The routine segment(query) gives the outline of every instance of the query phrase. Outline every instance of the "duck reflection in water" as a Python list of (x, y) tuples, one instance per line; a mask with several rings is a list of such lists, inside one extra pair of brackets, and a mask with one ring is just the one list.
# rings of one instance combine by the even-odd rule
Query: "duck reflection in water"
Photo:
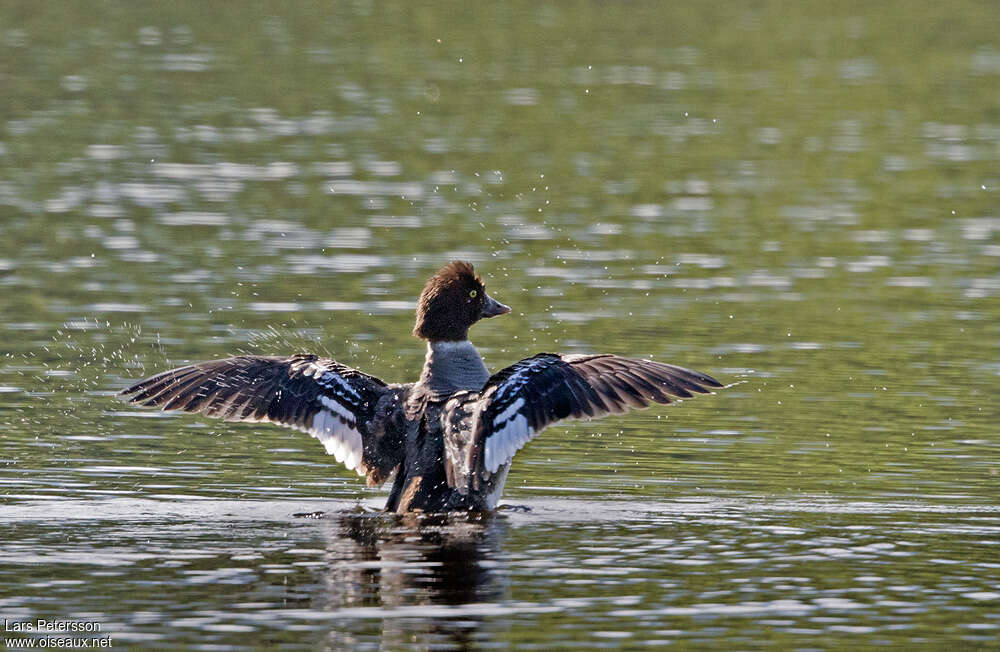
[[(381, 634), (381, 648), (396, 649), (401, 646), (434, 649), (478, 649), (486, 635), (481, 628), (487, 611), (503, 599), (506, 583), (502, 565), (494, 563), (501, 555), (501, 544), (506, 532), (506, 518), (487, 513), (467, 513), (394, 516), (368, 513), (328, 515), (326, 558), (327, 564), (321, 581), (325, 589), (314, 600), (314, 609), (334, 612), (368, 607), (380, 610)], [(360, 643), (356, 627), (338, 627), (336, 618), (324, 642), (329, 649), (353, 649)], [(461, 605), (476, 605), (474, 613), (461, 609)]]

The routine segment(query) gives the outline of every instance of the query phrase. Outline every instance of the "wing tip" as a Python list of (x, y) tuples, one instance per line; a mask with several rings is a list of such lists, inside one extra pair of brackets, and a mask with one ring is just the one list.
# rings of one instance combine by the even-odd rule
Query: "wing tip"
[(131, 384), (117, 391), (114, 396), (118, 398), (126, 399), (131, 401), (131, 398), (126, 398), (128, 397), (136, 395), (149, 388), (158, 378), (161, 374), (157, 374), (138, 381)]
[(705, 384), (711, 387), (721, 389), (731, 386), (732, 385), (725, 385), (720, 381), (710, 375), (699, 372), (700, 380)]

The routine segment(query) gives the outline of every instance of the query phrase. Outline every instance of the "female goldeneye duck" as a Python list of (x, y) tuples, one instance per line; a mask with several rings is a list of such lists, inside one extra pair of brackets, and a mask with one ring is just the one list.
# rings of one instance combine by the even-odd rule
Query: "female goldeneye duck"
[(608, 355), (571, 355), (539, 353), (491, 375), (468, 337), (469, 328), (479, 320), (504, 314), (511, 310), (488, 295), (470, 263), (453, 261), (427, 281), (417, 305), (414, 335), (428, 342), (425, 364), (417, 383), (390, 384), (328, 358), (305, 354), (282, 357), (247, 355), (190, 365), (157, 374), (120, 392), (132, 404), (198, 413), (231, 421), (268, 422), (299, 429), (316, 437), (337, 460), (367, 479), (368, 486), (379, 485), (396, 473), (385, 510), (400, 513), (412, 511), (493, 510), (498, 504), (514, 454), (548, 425), (567, 418), (592, 418), (704, 393), (723, 386), (709, 375), (659, 362)]

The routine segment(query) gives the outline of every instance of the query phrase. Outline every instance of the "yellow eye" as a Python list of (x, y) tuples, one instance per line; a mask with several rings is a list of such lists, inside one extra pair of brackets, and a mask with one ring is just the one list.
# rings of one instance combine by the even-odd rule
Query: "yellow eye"
[(477, 290), (474, 289), (469, 292), (469, 296), (472, 298), (475, 298), (478, 294)]

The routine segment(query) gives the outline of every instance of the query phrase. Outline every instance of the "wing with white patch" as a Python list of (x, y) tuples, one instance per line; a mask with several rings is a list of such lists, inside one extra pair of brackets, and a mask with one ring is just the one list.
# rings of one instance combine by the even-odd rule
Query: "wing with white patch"
[(478, 394), (454, 399), (447, 404), (442, 419), (446, 435), (446, 450), (450, 484), (460, 489), (477, 488), (495, 474), (505, 473), (515, 453), (548, 425), (565, 418), (592, 418), (648, 406), (652, 403), (667, 404), (678, 398), (688, 398), (723, 386), (717, 380), (699, 372), (649, 360), (625, 358), (613, 355), (563, 355), (542, 353), (514, 364), (492, 376)]
[(393, 408), (379, 403), (397, 403), (393, 390), (380, 380), (334, 361), (312, 355), (283, 357), (247, 355), (189, 365), (155, 375), (119, 392), (132, 404), (201, 414), (230, 421), (269, 422), (301, 430), (319, 439), (329, 453), (348, 468), (371, 478), (373, 470), (385, 464), (378, 449), (382, 438), (371, 435), (377, 406), (387, 414)]

